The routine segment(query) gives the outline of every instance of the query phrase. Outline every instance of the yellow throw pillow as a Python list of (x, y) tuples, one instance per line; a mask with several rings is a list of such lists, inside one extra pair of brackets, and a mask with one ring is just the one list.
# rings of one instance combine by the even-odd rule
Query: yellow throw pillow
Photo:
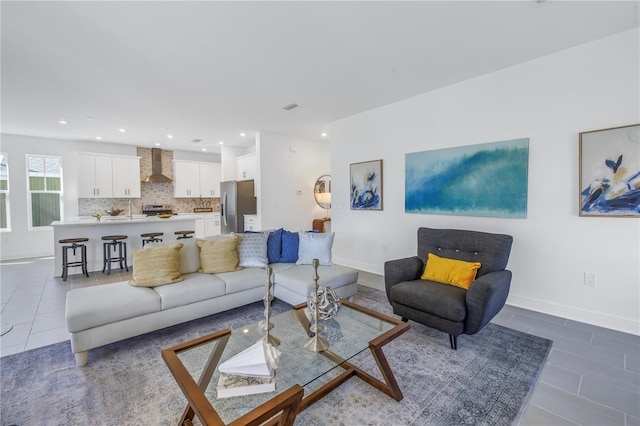
[(132, 250), (133, 258), (133, 279), (129, 281), (130, 286), (151, 287), (183, 281), (184, 278), (180, 275), (179, 268), (179, 258), (180, 250), (183, 246), (182, 242), (168, 247), (158, 247)]
[(198, 240), (197, 244), (200, 249), (200, 259), (201, 267), (197, 272), (210, 273), (218, 273), (235, 271), (243, 268), (239, 266), (239, 258), (237, 248), (239, 238), (237, 235), (232, 237), (215, 240)]
[(481, 262), (469, 262), (440, 257), (432, 253), (428, 253), (425, 269), (421, 277), (424, 280), (429, 280), (452, 285), (463, 288), (468, 289), (471, 284), (475, 279), (477, 271), (481, 266)]

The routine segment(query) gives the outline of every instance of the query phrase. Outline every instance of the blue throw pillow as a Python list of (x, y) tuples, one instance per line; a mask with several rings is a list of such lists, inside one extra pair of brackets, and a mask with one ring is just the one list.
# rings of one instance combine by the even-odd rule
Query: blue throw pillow
[(280, 229), (270, 232), (267, 243), (267, 255), (269, 264), (278, 263), (280, 262), (280, 260), (282, 249), (282, 235), (284, 231), (281, 227)]
[(282, 249), (280, 258), (278, 263), (295, 263), (298, 259), (299, 240), (299, 236), (297, 232), (283, 231), (282, 236)]

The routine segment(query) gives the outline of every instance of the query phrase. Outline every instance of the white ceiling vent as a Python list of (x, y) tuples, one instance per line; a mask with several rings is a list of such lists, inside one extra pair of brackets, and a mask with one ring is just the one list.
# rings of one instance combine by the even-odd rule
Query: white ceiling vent
[(283, 110), (287, 110), (288, 111), (294, 109), (298, 107), (298, 104), (292, 103), (291, 103), (282, 107)]

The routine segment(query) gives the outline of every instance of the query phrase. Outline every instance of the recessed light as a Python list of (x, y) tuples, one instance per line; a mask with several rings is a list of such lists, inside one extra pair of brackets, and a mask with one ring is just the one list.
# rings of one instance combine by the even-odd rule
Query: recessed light
[(94, 139), (100, 140), (103, 138), (100, 136), (96, 136), (96, 138)]
[(68, 124), (68, 121), (64, 120), (59, 120), (58, 123), (63, 125)]
[(322, 133), (321, 134), (322, 137), (326, 137), (327, 135), (328, 134), (324, 132)]
[(155, 143), (155, 146), (159, 146), (162, 144), (158, 143)]
[(207, 151), (207, 149), (206, 148), (202, 148), (202, 151)]
[(171, 134), (167, 134), (167, 138), (171, 139), (171, 138), (175, 137)]
[(242, 132), (240, 134), (241, 137), (245, 137), (246, 135), (246, 133)]
[(223, 145), (225, 143), (223, 141), (219, 141), (219, 145)]
[(122, 128), (118, 129), (120, 133), (121, 131), (122, 133), (126, 132), (126, 129)]

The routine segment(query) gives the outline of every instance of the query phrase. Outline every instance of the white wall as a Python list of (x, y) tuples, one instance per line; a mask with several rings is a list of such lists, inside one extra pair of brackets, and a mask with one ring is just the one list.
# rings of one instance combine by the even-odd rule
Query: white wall
[(256, 148), (259, 178), (256, 182), (258, 189), (258, 209), (263, 229), (276, 229), (282, 227), (290, 231), (307, 230), (312, 228), (313, 219), (325, 217), (325, 211), (316, 204), (313, 191), (316, 180), (322, 175), (329, 173), (329, 144), (322, 142), (313, 142), (289, 137), (273, 133), (261, 132), (257, 138)]
[[(508, 303), (640, 335), (640, 220), (636, 218), (582, 218), (578, 216), (578, 133), (584, 131), (640, 123), (639, 30), (626, 32), (335, 122), (331, 128), (331, 169), (333, 188), (332, 226), (337, 235), (333, 251), (335, 262), (382, 274), (385, 260), (416, 255), (416, 229), (421, 226), (441, 228), (457, 228), (512, 234), (514, 241), (509, 267), (514, 274)], [(409, 214), (404, 213), (404, 162), (406, 153), (513, 139), (530, 137), (528, 219), (512, 219)], [(350, 211), (349, 206), (349, 163), (383, 158), (383, 164), (384, 211)], [(586, 271), (597, 273), (597, 285), (589, 288), (582, 283)]]

